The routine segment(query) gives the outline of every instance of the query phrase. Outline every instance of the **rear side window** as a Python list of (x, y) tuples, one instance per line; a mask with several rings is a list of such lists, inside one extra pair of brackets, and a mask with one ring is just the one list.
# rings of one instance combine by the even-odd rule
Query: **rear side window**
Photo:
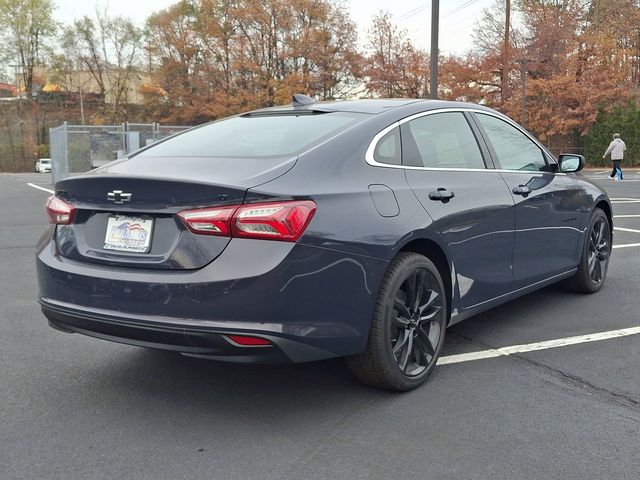
[(379, 163), (394, 165), (400, 165), (402, 160), (401, 155), (401, 147), (399, 126), (386, 133), (377, 143), (374, 152), (374, 160)]
[(536, 144), (519, 130), (508, 123), (494, 116), (483, 114), (477, 114), (476, 117), (486, 133), (492, 145), (501, 168), (509, 170), (538, 171), (547, 171), (549, 170), (542, 151)]
[(449, 112), (428, 115), (414, 119), (402, 125), (403, 164), (409, 166), (439, 168), (482, 169), (486, 168), (481, 152), (475, 137), (463, 113), (459, 112)]
[(233, 117), (198, 127), (153, 146), (136, 155), (146, 157), (170, 156), (185, 157), (270, 157), (296, 154), (334, 135), (365, 118), (366, 114), (335, 112), (330, 113), (261, 115)]

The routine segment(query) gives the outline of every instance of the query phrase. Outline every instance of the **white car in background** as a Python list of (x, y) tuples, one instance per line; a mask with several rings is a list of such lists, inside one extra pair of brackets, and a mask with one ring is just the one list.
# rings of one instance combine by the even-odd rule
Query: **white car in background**
[(41, 158), (36, 162), (35, 167), (36, 172), (41, 173), (47, 173), (51, 172), (51, 159), (49, 158)]

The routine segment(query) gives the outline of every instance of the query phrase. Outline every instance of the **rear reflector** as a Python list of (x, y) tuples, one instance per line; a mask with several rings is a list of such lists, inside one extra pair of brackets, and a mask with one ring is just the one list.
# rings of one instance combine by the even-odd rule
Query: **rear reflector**
[(275, 240), (295, 242), (301, 237), (316, 211), (316, 204), (312, 201), (291, 201), (287, 202), (260, 203), (237, 206), (216, 207), (184, 211), (177, 214), (190, 231), (199, 234)]
[(241, 346), (272, 346), (271, 342), (265, 339), (258, 337), (245, 336), (237, 335), (227, 335), (227, 338), (233, 342)]
[(75, 213), (75, 207), (71, 204), (53, 195), (47, 199), (45, 208), (49, 217), (50, 224), (65, 225), (72, 223)]

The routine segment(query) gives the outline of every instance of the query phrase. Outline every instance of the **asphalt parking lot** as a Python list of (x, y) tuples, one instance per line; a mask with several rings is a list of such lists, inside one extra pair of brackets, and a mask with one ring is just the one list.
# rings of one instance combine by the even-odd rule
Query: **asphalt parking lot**
[(48, 193), (33, 187), (50, 188), (48, 174), (0, 174), (0, 324), (0, 478), (5, 479), (332, 479), (640, 479), (640, 173), (627, 171), (624, 182), (610, 182), (604, 170), (585, 173), (606, 187), (614, 203), (615, 245), (606, 285), (599, 294), (584, 296), (549, 287), (450, 328), (442, 362), (424, 387), (404, 395), (381, 392), (359, 385), (339, 361), (291, 366), (242, 366), (221, 364), (61, 333), (49, 328), (35, 301), (34, 246), (47, 221), (42, 206)]

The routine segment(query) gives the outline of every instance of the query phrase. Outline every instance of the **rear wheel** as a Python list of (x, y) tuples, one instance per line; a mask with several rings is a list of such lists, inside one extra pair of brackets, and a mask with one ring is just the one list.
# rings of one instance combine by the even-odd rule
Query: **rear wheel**
[(576, 274), (564, 283), (571, 290), (582, 293), (593, 293), (600, 290), (606, 278), (611, 251), (612, 238), (611, 231), (611, 227), (608, 218), (601, 208), (596, 208), (592, 214), (586, 234), (580, 263)]
[(347, 363), (351, 370), (359, 380), (368, 385), (391, 390), (404, 391), (412, 389), (424, 383), (435, 366), (443, 344), (448, 316), (448, 307), (443, 282), (435, 265), (428, 258), (416, 253), (403, 252), (397, 256), (388, 268), (379, 291), (371, 327), (367, 349), (363, 354), (348, 358)]

